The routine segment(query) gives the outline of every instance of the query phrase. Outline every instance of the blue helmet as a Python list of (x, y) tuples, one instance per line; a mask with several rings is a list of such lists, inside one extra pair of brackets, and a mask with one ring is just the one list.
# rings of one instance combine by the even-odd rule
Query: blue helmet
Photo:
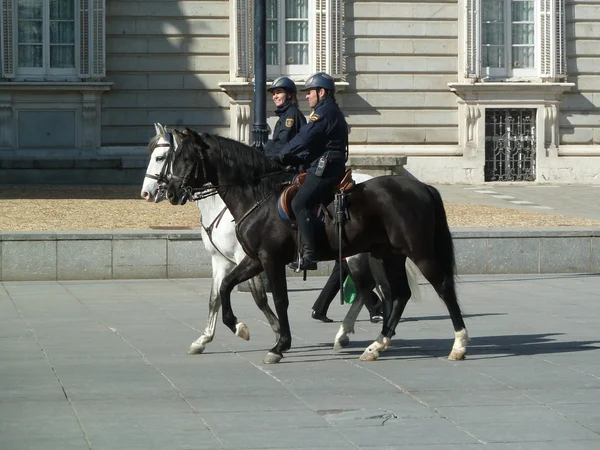
[(329, 75), (323, 72), (318, 72), (309, 77), (304, 86), (301, 90), (306, 91), (311, 89), (315, 89), (322, 88), (328, 91), (332, 94), (336, 93), (335, 92), (335, 83), (333, 78)]
[(297, 89), (295, 84), (290, 78), (286, 77), (280, 77), (275, 79), (271, 85), (267, 90), (268, 92), (272, 93), (276, 88), (280, 88), (284, 89), (289, 92), (295, 94), (297, 93)]

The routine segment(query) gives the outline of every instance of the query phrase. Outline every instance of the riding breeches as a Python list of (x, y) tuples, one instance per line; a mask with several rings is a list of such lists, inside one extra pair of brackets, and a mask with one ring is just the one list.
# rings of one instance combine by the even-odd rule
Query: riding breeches
[(315, 224), (316, 217), (314, 211), (315, 207), (329, 194), (334, 186), (340, 181), (339, 177), (331, 178), (318, 177), (311, 172), (307, 172), (305, 180), (295, 196), (292, 200), (291, 205), (293, 211), (296, 219), (301, 240), (304, 246), (304, 257), (309, 260), (316, 261)]

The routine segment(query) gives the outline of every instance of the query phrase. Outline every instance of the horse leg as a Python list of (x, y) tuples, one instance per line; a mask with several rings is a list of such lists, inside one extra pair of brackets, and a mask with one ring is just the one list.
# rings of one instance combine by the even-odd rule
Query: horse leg
[(281, 330), (277, 343), (267, 354), (263, 360), (265, 364), (270, 364), (279, 363), (283, 357), (283, 353), (291, 348), (292, 339), (288, 315), (288, 310), (289, 302), (285, 269), (285, 265), (279, 262), (273, 262), (266, 258), (262, 260), (264, 269), (270, 285)]
[(234, 287), (240, 283), (249, 279), (261, 273), (262, 267), (259, 261), (254, 260), (249, 257), (246, 257), (224, 277), (219, 290), (219, 295), (222, 305), (222, 319), (224, 324), (231, 329), (234, 334), (246, 340), (249, 340), (249, 332), (247, 326), (243, 323), (238, 321), (233, 312), (231, 305), (231, 293)]
[(431, 241), (433, 245), (431, 250), (424, 252), (418, 261), (413, 259), (423, 274), (432, 285), (446, 306), (451, 318), (455, 334), (455, 338), (452, 350), (448, 358), (452, 360), (463, 360), (467, 352), (466, 347), (468, 340), (468, 335), (457, 298), (455, 287), (455, 262), (454, 247), (451, 233), (448, 226), (442, 199), (438, 190), (431, 186), (427, 186), (433, 200), (435, 216), (435, 227)]
[(391, 343), (391, 339), (400, 320), (406, 306), (411, 296), (411, 291), (406, 270), (406, 257), (403, 255), (389, 255), (382, 262), (382, 271), (374, 270), (378, 278), (382, 278), (380, 285), (383, 293), (384, 313), (384, 319), (381, 333), (378, 337), (363, 353), (360, 357), (360, 360), (369, 361), (374, 361), (378, 359), (380, 352), (387, 349)]
[(277, 341), (279, 340), (280, 330), (279, 320), (268, 304), (268, 299), (263, 282), (262, 277), (259, 275), (248, 280), (250, 291), (258, 308), (262, 311), (265, 316), (275, 335)]
[(201, 354), (205, 350), (206, 344), (212, 342), (215, 334), (216, 323), (221, 305), (220, 297), (218, 294), (223, 279), (226, 274), (232, 270), (235, 266), (225, 259), (213, 256), (212, 260), (213, 278), (209, 300), (209, 308), (207, 324), (203, 333), (200, 337), (191, 344), (187, 352), (188, 355)]
[(334, 351), (338, 351), (349, 345), (350, 341), (348, 334), (355, 333), (354, 325), (364, 304), (364, 294), (359, 293), (357, 289), (357, 296), (346, 314), (334, 339)]
[(349, 345), (350, 340), (347, 334), (355, 333), (354, 325), (366, 300), (370, 299), (372, 290), (375, 286), (375, 282), (371, 273), (369, 262), (369, 255), (365, 253), (361, 253), (347, 258), (347, 262), (349, 271), (356, 288), (357, 295), (342, 322), (334, 340), (334, 350), (337, 351)]
[(469, 338), (458, 302), (455, 287), (454, 272), (445, 271), (442, 264), (433, 259), (426, 259), (415, 262), (425, 277), (431, 284), (448, 309), (455, 333), (455, 338), (451, 353), (448, 358), (451, 360), (463, 360), (467, 352), (466, 347)]

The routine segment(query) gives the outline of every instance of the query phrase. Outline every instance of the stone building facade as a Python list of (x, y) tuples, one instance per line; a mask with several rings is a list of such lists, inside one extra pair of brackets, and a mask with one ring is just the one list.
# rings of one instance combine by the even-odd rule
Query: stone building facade
[[(268, 0), (268, 78), (284, 73), (301, 83), (313, 72), (326, 71), (337, 77), (338, 99), (350, 125), (350, 154), (355, 157), (407, 158), (406, 169), (424, 181), (466, 184), (497, 180), (564, 183), (600, 183), (600, 48), (595, 24), (600, 20), (600, 3), (582, 0), (430, 0), (426, 2), (338, 0)], [(244, 141), (251, 140), (252, 119), (253, 0), (75, 0), (29, 2), (0, 0), (0, 69), (0, 174), (9, 175), (11, 168), (28, 167), (27, 160), (84, 162), (118, 160), (133, 167), (145, 166), (146, 144), (154, 132), (153, 122), (222, 134)]]

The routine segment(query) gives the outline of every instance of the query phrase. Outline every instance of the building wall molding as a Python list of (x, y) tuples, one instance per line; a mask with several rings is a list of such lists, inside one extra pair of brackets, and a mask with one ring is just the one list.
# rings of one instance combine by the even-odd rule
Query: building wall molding
[[(90, 156), (95, 154), (101, 149), (101, 105), (102, 95), (113, 87), (111, 82), (16, 82), (0, 82), (0, 147), (3, 157), (10, 156), (22, 156), (27, 152), (34, 150), (20, 146), (18, 141), (19, 129), (18, 115), (20, 111), (34, 111), (46, 112), (71, 110), (76, 112), (73, 125), (75, 129), (75, 148), (64, 150), (52, 149), (52, 156), (62, 156), (66, 152), (73, 156), (74, 152), (79, 156)], [(45, 150), (35, 150), (42, 157)]]
[(459, 125), (459, 147), (463, 149), (463, 164), (465, 169), (473, 169), (470, 178), (481, 184), (484, 180), (485, 150), (485, 110), (489, 108), (500, 109), (508, 109), (513, 108), (537, 110), (535, 127), (536, 137), (536, 156), (537, 176), (541, 177), (548, 166), (546, 162), (548, 158), (558, 158), (559, 148), (558, 124), (560, 103), (563, 93), (574, 87), (575, 83), (525, 82), (478, 82), (468, 83), (458, 82), (448, 84), (449, 90), (458, 97)]

